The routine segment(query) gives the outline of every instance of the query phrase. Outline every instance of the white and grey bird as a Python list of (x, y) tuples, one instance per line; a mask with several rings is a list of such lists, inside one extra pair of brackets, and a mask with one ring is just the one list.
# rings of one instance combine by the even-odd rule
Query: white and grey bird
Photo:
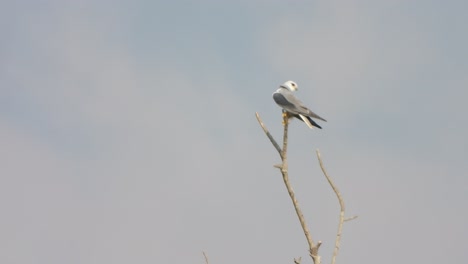
[(278, 88), (273, 94), (273, 99), (282, 109), (288, 113), (290, 117), (295, 117), (304, 122), (308, 127), (312, 129), (315, 127), (322, 128), (311, 118), (315, 118), (326, 122), (326, 120), (313, 112), (309, 109), (298, 99), (294, 96), (293, 92), (299, 89), (296, 83), (292, 81), (287, 81)]

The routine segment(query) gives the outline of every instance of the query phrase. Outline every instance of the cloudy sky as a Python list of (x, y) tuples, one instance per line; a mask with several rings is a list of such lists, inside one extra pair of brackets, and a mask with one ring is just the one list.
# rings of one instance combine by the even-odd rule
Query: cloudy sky
[(211, 263), (291, 263), (295, 256), (307, 260), (307, 245), (280, 175), (273, 166), (280, 159), (254, 119), (257, 111), (278, 141), (281, 136), (281, 114), (270, 96), (281, 83), (290, 79), (299, 83), (298, 95), (311, 109), (328, 120), (321, 130), (310, 130), (298, 120), (290, 124), (290, 177), (315, 240), (323, 240), (321, 254), (325, 264), (330, 261), (338, 218), (339, 206), (318, 165), (314, 150), (320, 148), (327, 169), (345, 197), (348, 215), (359, 215), (359, 219), (345, 224), (338, 263), (426, 263), (462, 263), (467, 261), (468, 141), (468, 74), (467, 1), (258, 1), (58, 1), (1, 1), (0, 6), (0, 149), (0, 263), (78, 264), (85, 263), (204, 263), (202, 251), (207, 251)]

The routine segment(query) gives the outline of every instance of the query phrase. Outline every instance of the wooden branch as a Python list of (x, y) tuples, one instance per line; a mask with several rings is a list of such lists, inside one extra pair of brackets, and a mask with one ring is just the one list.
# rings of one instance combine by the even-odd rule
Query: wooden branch
[(288, 113), (283, 110), (283, 115), (282, 113), (283, 121), (282, 120), (284, 129), (283, 134), (283, 147), (282, 152), (283, 166), (286, 165), (286, 170), (287, 168), (287, 154), (288, 138), (288, 134), (289, 120)]
[(280, 147), (276, 141), (273, 137), (269, 132), (268, 130), (263, 123), (258, 113), (256, 111), (256, 116), (257, 120), (262, 128), (264, 132), (267, 136), (271, 142), (272, 144), (278, 152), (281, 158), (283, 158), (283, 156), (282, 151)]
[(294, 258), (294, 263), (297, 264), (301, 264), (301, 260), (302, 260), (300, 256), (298, 259)]
[[(302, 228), (307, 241), (309, 246), (309, 251), (311, 255), (314, 250), (315, 246), (311, 235), (306, 223), (302, 212), (300, 208), (294, 192), (289, 180), (288, 171), (287, 155), (288, 137), (289, 118), (287, 113), (283, 113), (283, 123), (284, 127), (283, 138), (283, 146), (282, 157), (283, 155), (282, 164), (280, 170), (282, 174), (285, 185), (294, 207)], [(314, 261), (315, 264), (315, 258)]]
[(344, 221), (345, 222), (353, 220), (357, 218), (359, 216), (356, 215), (354, 216), (345, 218)]
[[(338, 253), (339, 252), (342, 233), (343, 224), (345, 220), (345, 206), (344, 201), (338, 189), (335, 185), (331, 178), (328, 174), (326, 170), (322, 161), (321, 156), (319, 149), (316, 150), (316, 151), (320, 166), (325, 177), (335, 193), (338, 199), (340, 207), (340, 211), (338, 229), (336, 238), (335, 243), (335, 247), (333, 252), (331, 264), (335, 264)], [(353, 218), (353, 219), (357, 217), (357, 216)]]
[(321, 242), (315, 245), (306, 223), (302, 212), (300, 208), (294, 192), (289, 180), (288, 171), (287, 155), (288, 137), (288, 133), (289, 117), (287, 113), (283, 112), (283, 123), (284, 127), (283, 140), (283, 147), (282, 152), (276, 142), (266, 128), (259, 117), (258, 113), (256, 113), (257, 119), (260, 125), (272, 143), (278, 151), (282, 160), (282, 164), (275, 166), (281, 171), (286, 188), (293, 204), (305, 236), (309, 246), (309, 253), (315, 264), (321, 264), (321, 259), (318, 254), (318, 250), (321, 244)]
[(209, 262), (207, 254), (203, 251), (202, 252), (205, 260), (205, 264), (209, 264)]

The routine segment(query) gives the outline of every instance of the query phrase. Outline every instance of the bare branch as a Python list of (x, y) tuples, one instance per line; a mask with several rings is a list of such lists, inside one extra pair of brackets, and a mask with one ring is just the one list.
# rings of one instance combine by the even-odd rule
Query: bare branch
[(301, 264), (301, 257), (297, 258), (299, 259), (294, 258), (294, 263), (297, 264)]
[(310, 251), (310, 255), (312, 258), (315, 264), (320, 264), (321, 262), (321, 258), (318, 254), (319, 249), (322, 244), (322, 241), (318, 241), (316, 246), (311, 249)]
[(257, 120), (262, 128), (264, 132), (267, 136), (275, 148), (278, 152), (281, 158), (283, 158), (282, 151), (280, 147), (276, 141), (273, 137), (269, 132), (268, 130), (263, 123), (258, 113), (256, 111), (256, 116)]
[(286, 164), (286, 169), (287, 167), (287, 161), (284, 160), (287, 160), (287, 154), (288, 138), (288, 134), (289, 118), (288, 113), (283, 110), (283, 115), (282, 113), (284, 130), (283, 133), (283, 147), (282, 151), (283, 165), (284, 167)]
[(335, 264), (338, 253), (340, 246), (341, 239), (342, 233), (343, 223), (345, 220), (345, 206), (344, 201), (338, 189), (335, 185), (331, 178), (328, 174), (326, 170), (322, 161), (321, 156), (319, 149), (316, 150), (316, 151), (320, 166), (324, 175), (335, 193), (338, 199), (340, 206), (340, 211), (338, 229), (336, 238), (335, 243), (335, 247), (333, 253), (331, 264)]
[(344, 222), (351, 221), (357, 218), (358, 217), (356, 214), (355, 216), (349, 217), (344, 219)]
[(283, 113), (283, 123), (284, 127), (283, 140), (283, 152), (282, 150), (283, 161), (281, 171), (286, 188), (293, 204), (297, 215), (309, 246), (309, 252), (314, 251), (315, 246), (311, 235), (302, 212), (300, 208), (294, 192), (290, 183), (288, 173), (287, 153), (288, 139), (288, 134), (289, 118), (287, 113)]
[(203, 251), (202, 252), (205, 260), (205, 264), (209, 264), (209, 262), (207, 254)]
[(293, 204), (305, 236), (309, 246), (309, 252), (315, 264), (320, 264), (321, 262), (320, 256), (318, 254), (318, 249), (321, 243), (316, 246), (313, 241), (313, 240), (306, 223), (302, 212), (300, 208), (294, 192), (289, 180), (288, 171), (287, 155), (288, 137), (288, 133), (289, 117), (287, 113), (283, 111), (283, 123), (284, 127), (283, 140), (283, 147), (282, 151), (276, 142), (266, 128), (259, 117), (258, 113), (256, 113), (257, 119), (263, 130), (279, 153), (282, 160), (282, 165), (275, 165), (276, 168), (280, 169), (286, 187), (289, 195)]
[(282, 164), (275, 164), (273, 167), (280, 169), (282, 168)]

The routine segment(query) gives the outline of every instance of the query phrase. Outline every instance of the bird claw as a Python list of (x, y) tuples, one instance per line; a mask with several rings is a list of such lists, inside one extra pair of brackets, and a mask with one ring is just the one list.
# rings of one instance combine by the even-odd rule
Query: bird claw
[(288, 112), (284, 111), (282, 113), (282, 125), (284, 126), (288, 123), (290, 116), (289, 118)]

